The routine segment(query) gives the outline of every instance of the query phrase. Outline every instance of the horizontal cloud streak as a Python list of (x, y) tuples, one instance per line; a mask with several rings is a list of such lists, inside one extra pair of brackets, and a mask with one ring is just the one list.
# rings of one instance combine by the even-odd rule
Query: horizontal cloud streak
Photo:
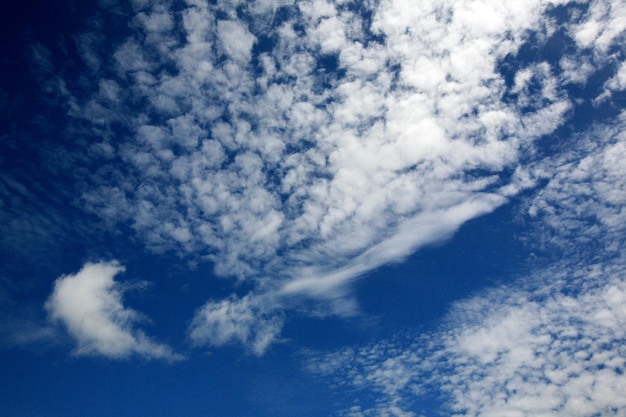
[(447, 238), (468, 220), (491, 211), (506, 202), (506, 198), (496, 195), (476, 195), (461, 204), (447, 208), (439, 212), (422, 213), (401, 223), (398, 227), (398, 232), (386, 240), (372, 247), (349, 262), (347, 266), (329, 273), (307, 278), (297, 278), (285, 284), (280, 293), (285, 295), (302, 293), (317, 296), (328, 296), (355, 277), (388, 263), (402, 260), (419, 248)]

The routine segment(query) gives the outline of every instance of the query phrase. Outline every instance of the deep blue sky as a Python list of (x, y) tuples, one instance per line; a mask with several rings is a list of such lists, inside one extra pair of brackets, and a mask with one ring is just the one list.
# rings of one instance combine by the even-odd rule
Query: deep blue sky
[(288, 0), (230, 1), (104, 0), (84, 3), (68, 1), (4, 3), (0, 9), (0, 337), (0, 414), (10, 416), (442, 416), (626, 415), (626, 325), (626, 162), (625, 64), (626, 6), (623, 1), (372, 1)]

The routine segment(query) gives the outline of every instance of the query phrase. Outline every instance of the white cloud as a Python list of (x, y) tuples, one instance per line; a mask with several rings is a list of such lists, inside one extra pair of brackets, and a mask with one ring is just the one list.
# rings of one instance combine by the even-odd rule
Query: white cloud
[(148, 358), (172, 360), (181, 360), (181, 356), (173, 352), (168, 346), (156, 343), (134, 327), (143, 317), (135, 311), (124, 306), (122, 302), (123, 287), (112, 278), (125, 269), (116, 262), (86, 263), (81, 270), (75, 274), (62, 276), (56, 280), (53, 292), (45, 305), (51, 320), (57, 323), (62, 323), (76, 343), (75, 354), (89, 356), (98, 355), (119, 359), (135, 354)]
[[(604, 53), (619, 40), (622, 7), (597, 0), (581, 21), (563, 25), (580, 48), (594, 48), (594, 58), (583, 59), (582, 49), (569, 53), (553, 65), (539, 60), (513, 74), (514, 86), (509, 86), (500, 66), (535, 35), (541, 43), (559, 28), (546, 11), (567, 1), (384, 1), (363, 3), (372, 18), (339, 2), (319, 1), (300, 2), (226, 3), (187, 2), (188, 7), (176, 13), (165, 2), (133, 17), (136, 31), (119, 44), (107, 61), (115, 67), (107, 81), (96, 70), (93, 94), (73, 97), (71, 117), (92, 123), (93, 133), (116, 139), (97, 141), (106, 152), (107, 171), (124, 173), (116, 176), (98, 174), (82, 181), (89, 183), (82, 196), (84, 206), (112, 223), (128, 222), (151, 250), (192, 254), (215, 262), (216, 273), (249, 281), (255, 288), (249, 298), (211, 302), (196, 316), (194, 329), (209, 328), (199, 340), (215, 346), (231, 341), (254, 344), (257, 337), (218, 323), (242, 322), (241, 329), (250, 328), (246, 304), (281, 300), (277, 306), (258, 307), (274, 314), (289, 304), (286, 294), (329, 300), (334, 314), (354, 314), (354, 302), (346, 291), (333, 291), (373, 268), (402, 259), (421, 247), (450, 237), (464, 222), (493, 210), (521, 190), (531, 187), (541, 176), (517, 165), (527, 156), (535, 157), (535, 141), (565, 123), (573, 106), (563, 84), (582, 83), (610, 59)], [(268, 24), (280, 4), (288, 8), (277, 28)], [(254, 46), (261, 34), (272, 41), (257, 56)], [(589, 62), (584, 74), (572, 74), (575, 62)], [(215, 312), (229, 311), (226, 322)], [(237, 7), (246, 12), (246, 19), (238, 18)], [(507, 172), (518, 169), (510, 182)]]
[(598, 104), (611, 97), (615, 93), (620, 92), (626, 90), (626, 63), (622, 62), (619, 67), (616, 74), (611, 78), (605, 82), (604, 87), (604, 91), (594, 100), (594, 104)]
[(251, 50), (256, 38), (249, 32), (247, 28), (238, 22), (230, 21), (219, 21), (217, 25), (217, 32), (223, 49), (228, 56), (238, 63), (247, 64), (251, 58)]
[[(391, 341), (382, 341), (377, 344), (353, 348), (345, 348), (338, 351), (321, 355), (307, 351), (303, 357), (305, 370), (316, 376), (331, 379), (331, 383), (345, 399), (355, 392), (372, 392), (375, 396), (374, 406), (351, 398), (349, 403), (358, 405), (348, 407), (337, 414), (349, 416), (397, 416), (402, 415), (413, 416), (417, 414), (411, 409), (416, 395), (422, 390), (419, 386), (423, 371), (420, 367), (424, 358), (423, 348), (415, 346), (408, 346)], [(347, 387), (348, 394), (343, 393)]]
[(219, 301), (208, 301), (196, 314), (189, 330), (189, 336), (194, 344), (199, 345), (221, 346), (236, 341), (248, 346), (255, 355), (262, 355), (270, 344), (275, 342), (282, 328), (284, 319), (282, 315), (271, 310), (267, 312), (263, 298), (247, 295), (242, 298), (233, 297)]
[(141, 12), (137, 14), (136, 19), (141, 26), (149, 33), (156, 33), (169, 31), (174, 28), (174, 21), (172, 17), (166, 9), (161, 7), (149, 14)]
[(363, 253), (357, 256), (344, 267), (329, 273), (318, 273), (312, 276), (301, 275), (312, 275), (312, 271), (300, 272), (300, 277), (289, 282), (281, 289), (280, 294), (293, 294), (302, 293), (312, 296), (322, 296), (326, 298), (330, 298), (352, 279), (387, 263), (401, 261), (419, 248), (447, 238), (457, 230), (464, 222), (481, 214), (490, 212), (505, 202), (505, 198), (495, 195), (476, 195), (466, 201), (462, 202), (455, 206), (445, 208), (440, 211), (434, 210), (426, 214), (420, 214), (398, 225), (397, 231), (388, 239), (370, 248)]
[(532, 172), (535, 177), (547, 180), (546, 186), (540, 189), (528, 205), (528, 213), (536, 219), (537, 232), (535, 238), (545, 245), (557, 245), (560, 251), (570, 252), (589, 251), (588, 246), (595, 248), (598, 256), (620, 253), (626, 236), (625, 220), (626, 192), (626, 167), (621, 156), (626, 150), (626, 136), (624, 132), (625, 116), (621, 115), (617, 122), (611, 125), (597, 126), (584, 135), (578, 135), (570, 149), (552, 160), (547, 160), (537, 164)]
[(455, 304), (446, 324), (433, 333), (414, 338), (400, 338), (354, 349), (348, 348), (325, 355), (308, 354), (305, 360), (306, 369), (316, 375), (332, 378), (333, 384), (362, 392), (371, 392), (377, 396), (375, 408), (359, 407), (363, 415), (393, 415), (392, 409), (400, 409), (407, 413), (419, 412), (422, 401), (434, 395), (443, 396), (445, 414), (457, 416), (521, 416), (534, 415), (549, 416), (566, 415), (570, 416), (623, 415), (626, 410), (626, 401), (620, 393), (626, 388), (625, 332), (626, 310), (623, 304), (626, 294), (623, 263), (587, 266), (562, 264), (554, 268), (538, 272), (523, 284), (524, 288), (508, 286), (491, 290)]
[(626, 414), (626, 402), (620, 392), (626, 389), (626, 309), (623, 302), (626, 298), (626, 260), (624, 251), (626, 215), (624, 211), (626, 178), (623, 157), (625, 137), (622, 117), (614, 123), (598, 125), (576, 138), (576, 143), (554, 159), (542, 161), (520, 176), (522, 182), (538, 183), (537, 179), (528, 180), (526, 176), (537, 176), (547, 181), (544, 186), (529, 194), (527, 204), (521, 206), (539, 220), (529, 240), (532, 250), (548, 244), (556, 246), (557, 263), (540, 270), (529, 260), (530, 273), (507, 285), (489, 289), (469, 298), (454, 303), (445, 321), (434, 330), (414, 337), (392, 339), (357, 348), (347, 348), (327, 354), (309, 356), (305, 361), (306, 368), (314, 374), (331, 378), (333, 384), (375, 394), (378, 405), (371, 407), (363, 403), (357, 410), (346, 406), (346, 410), (364, 415), (391, 415), (393, 407), (410, 412), (419, 412), (421, 400), (436, 395), (444, 399), (443, 410), (447, 415), (482, 416), (592, 416), (601, 415), (620, 416)]
[[(626, 387), (624, 352), (626, 312), (620, 302), (626, 295), (623, 277), (624, 269), (621, 265), (617, 267), (596, 265), (584, 269), (568, 270), (565, 274), (556, 270), (545, 271), (540, 281), (541, 288), (525, 292), (507, 287), (457, 305), (453, 322), (455, 327), (444, 338), (444, 349), (439, 353), (451, 366), (452, 374), (435, 376), (442, 384), (442, 389), (451, 395), (451, 409), (464, 415), (560, 415), (582, 416), (603, 415), (622, 415), (626, 410), (626, 403), (618, 393)], [(585, 288), (575, 295), (566, 294), (567, 286), (579, 286)], [(545, 287), (546, 282), (557, 282)]]
[(116, 62), (118, 67), (122, 74), (131, 71), (149, 70), (150, 64), (139, 43), (135, 39), (130, 39), (119, 47), (113, 56)]
[(579, 46), (586, 48), (593, 48), (595, 53), (601, 54), (605, 55), (617, 39), (623, 39), (626, 25), (626, 6), (620, 0), (597, 0), (591, 2), (585, 19), (579, 24), (572, 27), (573, 38), (575, 39)]

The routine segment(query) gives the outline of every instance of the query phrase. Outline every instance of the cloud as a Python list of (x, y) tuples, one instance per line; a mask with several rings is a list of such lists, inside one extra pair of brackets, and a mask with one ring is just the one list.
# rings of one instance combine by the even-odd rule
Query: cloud
[[(527, 292), (505, 288), (458, 305), (454, 321), (458, 326), (444, 336), (444, 348), (440, 353), (451, 367), (453, 374), (435, 376), (442, 384), (442, 389), (451, 396), (450, 407), (456, 413), (467, 415), (567, 415), (573, 416), (622, 415), (626, 409), (626, 402), (618, 393), (626, 387), (624, 352), (626, 311), (622, 303), (626, 293), (623, 265), (613, 266), (594, 265), (586, 268), (577, 267), (564, 274), (554, 270), (545, 270), (540, 289)], [(566, 294), (566, 288), (578, 285), (586, 288), (574, 295)], [(544, 286), (546, 282), (557, 281), (556, 285)]]
[(94, 356), (99, 355), (115, 359), (122, 359), (134, 354), (152, 359), (181, 360), (181, 356), (173, 352), (168, 346), (156, 343), (135, 328), (135, 324), (143, 318), (139, 313), (124, 306), (122, 302), (123, 286), (114, 280), (113, 277), (125, 269), (116, 262), (86, 263), (81, 270), (75, 274), (62, 276), (56, 280), (53, 291), (45, 305), (50, 318), (53, 322), (62, 324), (76, 342), (75, 354), (81, 356)]
[[(495, 195), (477, 195), (458, 205), (430, 213), (422, 213), (400, 224), (397, 232), (388, 239), (369, 249), (349, 262), (346, 267), (325, 274), (319, 273), (312, 276), (299, 278), (288, 282), (281, 290), (282, 294), (304, 293), (313, 296), (321, 296), (329, 298), (352, 279), (362, 274), (388, 263), (401, 261), (422, 246), (434, 243), (447, 238), (455, 232), (464, 222), (481, 214), (488, 213), (507, 201), (505, 198)], [(307, 275), (312, 275), (310, 270)], [(299, 275), (305, 275), (304, 271)]]
[(222, 47), (227, 55), (231, 57), (235, 61), (242, 64), (246, 64), (250, 61), (252, 48), (256, 38), (249, 32), (247, 28), (238, 22), (228, 21), (219, 21), (217, 25), (217, 31)]
[[(298, 297), (330, 304), (328, 314), (353, 315), (356, 307), (346, 285), (373, 268), (402, 259), (419, 248), (449, 238), (465, 222), (492, 211), (542, 179), (523, 165), (542, 156), (537, 141), (565, 124), (577, 104), (565, 87), (571, 83), (581, 84), (608, 66), (610, 48), (618, 44), (622, 7), (596, 0), (585, 13), (566, 1), (491, 2), (478, 0), (419, 2), (397, 1), (364, 2), (361, 7), (347, 7), (341, 2), (320, 0), (297, 2), (211, 3), (190, 1), (175, 10), (165, 1), (132, 16), (133, 33), (112, 42), (112, 56), (95, 59), (91, 53), (102, 41), (94, 33), (80, 38), (83, 54), (94, 70), (79, 80), (65, 79), (69, 123), (83, 159), (83, 138), (94, 138), (88, 158), (94, 173), (76, 178), (78, 203), (113, 227), (119, 223), (130, 225), (148, 248), (158, 253), (169, 251), (214, 262), (216, 273), (249, 283), (253, 289), (247, 297), (209, 302), (196, 316), (191, 331), (197, 342), (215, 346), (234, 341), (252, 345), (252, 351), (263, 351), (250, 329), (249, 309), (280, 315)], [(546, 46), (556, 32), (564, 35), (571, 46), (556, 59)], [(505, 70), (508, 61), (521, 66), (519, 55), (531, 46), (541, 52), (517, 70)], [(32, 50), (43, 68), (48, 59), (40, 46)], [(565, 24), (553, 17), (558, 6), (566, 7)], [(572, 74), (577, 62), (588, 63), (583, 74)]]
[(2, 341), (0, 343), (0, 350), (16, 347), (35, 347), (42, 344), (49, 344), (54, 338), (54, 332), (42, 319), (39, 308), (40, 306), (35, 303), (18, 303), (19, 293), (19, 288), (8, 279), (0, 275), (0, 337)]
[(325, 379), (330, 378), (330, 384), (347, 398), (357, 392), (373, 393), (374, 401), (370, 402), (371, 395), (363, 395), (363, 402), (350, 400), (350, 404), (357, 404), (338, 411), (338, 415), (353, 416), (415, 416), (412, 407), (416, 396), (423, 392), (420, 386), (423, 372), (421, 368), (422, 361), (428, 361), (424, 354), (424, 348), (415, 343), (413, 347), (408, 339), (408, 345), (390, 340), (359, 347), (347, 347), (337, 351), (320, 355), (313, 352), (304, 352), (304, 367), (307, 372)]
[(603, 55), (607, 53), (616, 40), (624, 38), (624, 23), (626, 20), (626, 8), (623, 3), (613, 0), (597, 0), (590, 3), (586, 17), (582, 23), (575, 25), (572, 29), (573, 37), (579, 46), (586, 48), (593, 48), (595, 52)]
[[(578, 135), (574, 144), (552, 160), (545, 160), (532, 167), (529, 174), (545, 179), (544, 185), (528, 193), (520, 209), (537, 222), (528, 240), (531, 249), (544, 252), (546, 257), (529, 261), (530, 272), (508, 284), (495, 287), (454, 303), (444, 321), (433, 330), (417, 335), (400, 336), (361, 347), (344, 348), (332, 353), (305, 355), (305, 369), (352, 393), (359, 392), (360, 404), (353, 407), (346, 405), (345, 415), (392, 415), (403, 412), (417, 416), (432, 395), (442, 398), (442, 410), (446, 415), (484, 416), (569, 415), (573, 416), (622, 415), (626, 412), (626, 402), (619, 393), (626, 387), (626, 307), (626, 277), (624, 192), (626, 177), (621, 156), (626, 137), (623, 133), (624, 118), (620, 116), (616, 122), (596, 125), (584, 134)], [(546, 267), (537, 267), (547, 259), (559, 259)], [(376, 397), (375, 406), (366, 401), (370, 396)]]
[(481, 416), (566, 415), (570, 416), (622, 415), (626, 409), (626, 402), (619, 393), (626, 387), (624, 351), (626, 312), (623, 303), (626, 296), (625, 267), (623, 263), (585, 266), (564, 264), (537, 272), (520, 287), (507, 286), (490, 290), (455, 304), (447, 320), (436, 332), (415, 337), (399, 338), (355, 348), (346, 348), (329, 354), (308, 356), (304, 363), (309, 372), (332, 380), (335, 385), (344, 389), (375, 394), (377, 406), (368, 407), (366, 402), (350, 411), (359, 415), (417, 415), (423, 406), (422, 401), (434, 395), (444, 396), (443, 411), (450, 415)]
[(256, 297), (247, 295), (242, 298), (231, 297), (220, 301), (209, 301), (195, 314), (194, 319), (189, 329), (189, 337), (194, 344), (199, 345), (222, 346), (236, 341), (248, 346), (253, 353), (258, 356), (262, 355), (270, 344), (275, 342), (283, 326), (284, 318), (274, 310), (267, 311), (263, 297)]
[(626, 63), (622, 62), (619, 67), (617, 73), (610, 79), (606, 81), (604, 85), (604, 89), (603, 93), (598, 96), (594, 102), (596, 105), (601, 103), (612, 96), (613, 94), (621, 92), (626, 90)]
[(571, 148), (550, 161), (546, 160), (534, 166), (530, 171), (535, 178), (547, 181), (546, 185), (537, 192), (527, 204), (528, 213), (535, 221), (536, 230), (533, 238), (539, 243), (548, 247), (558, 246), (559, 253), (566, 253), (571, 256), (582, 251), (590, 256), (603, 258), (610, 254), (618, 256), (621, 252), (626, 235), (624, 224), (626, 198), (623, 191), (625, 187), (626, 167), (622, 162), (621, 154), (626, 150), (626, 137), (624, 133), (625, 115), (621, 113), (614, 124), (599, 125), (582, 135), (577, 135)]

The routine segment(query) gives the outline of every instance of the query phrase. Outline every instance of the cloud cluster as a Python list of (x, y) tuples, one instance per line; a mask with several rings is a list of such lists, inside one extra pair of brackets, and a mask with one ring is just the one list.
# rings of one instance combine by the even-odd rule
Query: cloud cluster
[(257, 355), (262, 355), (270, 343), (274, 343), (283, 326), (283, 318), (274, 311), (266, 311), (266, 302), (260, 297), (253, 297), (248, 295), (240, 299), (233, 297), (221, 301), (209, 302), (202, 307), (196, 314), (189, 330), (189, 337), (195, 345), (221, 346), (236, 341), (250, 347), (251, 351)]
[(444, 409), (449, 415), (484, 416), (569, 415), (573, 416), (622, 415), (626, 412), (626, 402), (620, 394), (626, 387), (626, 307), (626, 279), (624, 190), (626, 185), (625, 165), (621, 157), (626, 139), (623, 133), (624, 119), (619, 117), (617, 122), (607, 125), (598, 125), (576, 138), (576, 144), (555, 159), (538, 164), (532, 173), (547, 180), (544, 187), (536, 190), (525, 207), (541, 226), (534, 230), (536, 248), (549, 244), (556, 248), (561, 260), (544, 269), (531, 268), (531, 272), (514, 283), (492, 289), (454, 304), (444, 323), (434, 331), (401, 340), (389, 340), (358, 348), (348, 348), (330, 354), (314, 355), (306, 359), (306, 368), (312, 373), (331, 378), (337, 386), (370, 393), (376, 398), (375, 404), (362, 404), (347, 408), (346, 415), (418, 415), (421, 400), (435, 393), (444, 394)]
[[(576, 265), (565, 274), (556, 270), (546, 270), (540, 280), (541, 288), (526, 292), (505, 288), (458, 305), (455, 319), (460, 325), (444, 335), (444, 350), (440, 353), (454, 374), (434, 376), (451, 398), (451, 409), (456, 413), (464, 415), (569, 415), (573, 416), (622, 415), (626, 409), (626, 402), (620, 394), (626, 387), (624, 343), (626, 339), (624, 328), (626, 313), (623, 302), (626, 296), (623, 265), (596, 265), (585, 268)], [(583, 288), (578, 294), (568, 294), (566, 290), (579, 286)], [(553, 286), (545, 286), (545, 281), (558, 283)]]
[(449, 415), (482, 416), (569, 415), (573, 416), (622, 415), (626, 409), (626, 402), (620, 394), (626, 387), (625, 333), (626, 311), (624, 303), (626, 295), (624, 263), (607, 266), (595, 265), (583, 268), (579, 265), (561, 265), (557, 268), (537, 272), (525, 288), (502, 287), (455, 304), (447, 323), (434, 333), (415, 338), (386, 341), (359, 348), (347, 348), (334, 353), (308, 357), (305, 367), (314, 374), (332, 378), (338, 389), (358, 390), (375, 396), (374, 405), (364, 404), (360, 394), (360, 405), (348, 407), (345, 415), (358, 416), (381, 415), (416, 415), (423, 407), (422, 400), (436, 393), (444, 394), (444, 407)]
[(173, 352), (168, 346), (154, 342), (141, 331), (135, 328), (135, 324), (143, 318), (139, 313), (124, 306), (122, 302), (123, 286), (112, 278), (125, 269), (116, 262), (102, 262), (100, 263), (88, 263), (76, 274), (63, 276), (57, 279), (52, 293), (45, 306), (51, 320), (64, 326), (77, 344), (74, 354), (87, 356), (98, 355), (117, 359), (127, 357), (134, 354), (149, 358), (171, 360), (183, 359), (180, 355)]
[[(299, 296), (320, 299), (328, 304), (327, 314), (353, 314), (356, 308), (344, 290), (354, 278), (383, 264), (400, 260), (419, 248), (450, 237), (465, 221), (493, 211), (524, 189), (536, 184), (539, 177), (518, 165), (535, 152), (536, 141), (565, 123), (575, 104), (567, 94), (567, 84), (583, 83), (615, 57), (613, 49), (621, 37), (623, 5), (605, 0), (592, 1), (587, 10), (565, 0), (512, 2), (470, 0), (417, 2), (394, 0), (354, 3), (324, 0), (203, 3), (189, 0), (174, 7), (170, 2), (135, 2), (132, 9), (118, 11), (132, 30), (122, 39), (105, 41), (106, 18), (75, 39), (87, 70), (80, 80), (55, 78), (46, 85), (65, 100), (70, 127), (80, 148), (78, 159), (89, 169), (77, 172), (81, 206), (97, 214), (112, 226), (127, 224), (156, 252), (171, 251), (212, 260), (216, 273), (251, 282), (255, 289), (245, 297), (208, 302), (195, 316), (190, 334), (195, 343), (217, 346), (237, 340), (260, 354), (279, 336), (283, 308), (289, 308)], [(543, 55), (508, 74), (503, 65), (531, 43), (542, 49), (556, 32), (563, 32), (574, 49), (563, 51), (560, 62)], [(32, 49), (43, 70), (52, 73), (52, 63), (43, 44)], [(619, 71), (605, 88), (620, 89)], [(569, 17), (561, 24), (554, 16), (562, 12)], [(575, 74), (579, 62), (586, 72)]]
[(539, 243), (548, 247), (557, 247), (559, 255), (580, 256), (577, 252), (584, 252), (586, 256), (604, 258), (611, 254), (617, 256), (622, 253), (626, 235), (624, 219), (626, 218), (626, 168), (622, 156), (626, 149), (626, 136), (624, 132), (626, 121), (626, 114), (621, 113), (614, 124), (597, 126), (582, 135), (577, 135), (569, 149), (550, 160), (540, 162), (531, 170), (536, 179), (546, 181), (545, 185), (529, 200), (527, 209), (536, 226), (532, 237)]

